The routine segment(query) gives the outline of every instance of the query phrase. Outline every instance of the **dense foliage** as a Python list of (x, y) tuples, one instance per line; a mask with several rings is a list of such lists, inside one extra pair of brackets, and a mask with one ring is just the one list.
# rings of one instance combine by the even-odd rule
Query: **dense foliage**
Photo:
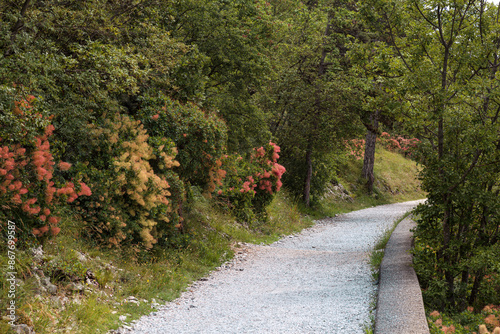
[(428, 201), (418, 209), (419, 217), (415, 233), (417, 244), (415, 249), (416, 267), (424, 292), (426, 304), (438, 309), (465, 310), (470, 304), (479, 308), (488, 303), (497, 303), (500, 299), (498, 282), (500, 238), (500, 159), (499, 86), (496, 78), (500, 56), (498, 7), (484, 1), (378, 1), (365, 4), (373, 27), (390, 33), (389, 43), (380, 47), (380, 53), (385, 55), (390, 50), (393, 61), (388, 72), (396, 76), (397, 89), (393, 92), (404, 102), (401, 106), (406, 127), (422, 140), (417, 158), (423, 166), (421, 177), (423, 189), (428, 192)]
[(192, 103), (182, 104), (165, 96), (154, 97), (144, 96), (139, 99), (139, 112), (138, 117), (145, 126), (150, 137), (150, 143), (156, 142), (161, 143), (164, 137), (172, 140), (178, 151), (176, 159), (180, 162), (176, 171), (183, 180), (197, 186), (204, 187), (213, 182), (209, 171), (216, 167), (216, 162), (225, 152), (227, 140), (227, 128), (225, 123), (214, 113), (205, 112)]
[[(199, 188), (207, 196), (217, 195), (221, 203), (229, 201), (233, 212), (241, 221), (266, 220), (265, 208), (281, 186), (281, 176), (286, 169), (277, 163), (279, 147), (269, 143), (268, 114), (258, 103), (257, 93), (262, 93), (270, 71), (269, 50), (274, 43), (272, 9), (268, 2), (245, 1), (240, 3), (193, 1), (167, 3), (160, 1), (98, 1), (75, 4), (68, 2), (27, 0), (23, 1), (1, 1), (0, 38), (1, 173), (2, 230), (8, 219), (19, 219), (29, 235), (58, 234), (59, 211), (78, 222), (83, 236), (96, 243), (117, 247), (131, 247), (138, 251), (175, 244), (175, 235), (184, 231), (184, 217), (191, 187)], [(248, 200), (239, 199), (241, 192), (230, 194), (231, 184), (254, 176), (256, 189), (246, 193)], [(224, 179), (229, 151), (241, 157)], [(265, 146), (265, 157), (252, 147)], [(247, 189), (248, 185), (242, 181), (237, 190)]]

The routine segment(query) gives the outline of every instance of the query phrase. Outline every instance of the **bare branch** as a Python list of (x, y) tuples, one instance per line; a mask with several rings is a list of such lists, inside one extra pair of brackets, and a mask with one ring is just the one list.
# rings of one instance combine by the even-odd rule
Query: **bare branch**
[(426, 17), (418, 5), (418, 2), (416, 1), (414, 1), (414, 3), (417, 9), (424, 20), (425, 20), (432, 26), (436, 29), (438, 29), (438, 26), (434, 24), (431, 20)]

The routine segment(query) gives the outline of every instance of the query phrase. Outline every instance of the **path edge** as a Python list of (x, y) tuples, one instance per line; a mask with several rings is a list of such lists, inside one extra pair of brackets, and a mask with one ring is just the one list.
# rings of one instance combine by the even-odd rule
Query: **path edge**
[(425, 313), (422, 295), (418, 279), (412, 264), (412, 255), (408, 252), (412, 247), (412, 238), (413, 234), (410, 230), (417, 224), (409, 216), (399, 223), (391, 235), (385, 249), (385, 254), (380, 269), (380, 277), (377, 302), (374, 333), (377, 334), (400, 333), (413, 334), (430, 334)]

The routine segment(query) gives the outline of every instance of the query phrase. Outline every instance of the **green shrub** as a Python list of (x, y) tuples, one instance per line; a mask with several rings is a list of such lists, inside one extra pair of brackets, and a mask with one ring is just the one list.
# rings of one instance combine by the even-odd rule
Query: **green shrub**
[[(442, 212), (440, 206), (420, 205), (417, 211), (420, 215), (415, 233), (415, 246), (413, 250), (415, 268), (423, 293), (424, 302), (429, 308), (441, 310), (462, 311), (468, 307), (481, 308), (488, 304), (498, 304), (500, 300), (500, 281), (498, 273), (500, 272), (500, 245), (496, 243), (488, 243), (487, 235), (494, 235), (495, 230), (482, 229), (486, 224), (479, 219), (480, 215), (479, 207), (473, 207), (469, 214), (457, 209), (454, 214), (463, 218), (459, 221), (461, 232), (458, 226), (451, 230), (456, 233), (460, 233), (466, 242), (459, 240), (453, 242), (451, 249), (443, 251), (443, 238), (439, 230), (443, 223), (441, 217)], [(454, 276), (452, 282), (453, 290), (450, 291), (450, 280), (445, 271), (452, 272)], [(450, 265), (444, 261), (451, 256), (460, 261)], [(472, 234), (465, 240), (467, 232)]]
[(213, 113), (201, 109), (192, 103), (183, 104), (160, 94), (156, 97), (145, 95), (139, 99), (140, 109), (138, 117), (152, 138), (170, 138), (178, 149), (177, 160), (180, 164), (176, 169), (182, 181), (207, 189), (213, 188), (213, 182), (210, 171), (215, 167), (217, 161), (225, 151), (225, 147), (227, 140), (227, 129), (225, 123)]
[(58, 281), (84, 280), (86, 275), (87, 269), (77, 258), (76, 251), (72, 250), (65, 257), (59, 256), (54, 258), (47, 262), (43, 263), (42, 267), (45, 273), (55, 280)]
[[(138, 245), (149, 250), (160, 238), (164, 238), (174, 231), (180, 222), (178, 213), (179, 203), (169, 200), (172, 191), (181, 192), (179, 184), (171, 168), (180, 164), (175, 159), (176, 150), (172, 142), (167, 139), (153, 142), (153, 146), (148, 143), (148, 136), (140, 121), (135, 121), (127, 116), (117, 114), (102, 122), (100, 126), (92, 125), (90, 129), (92, 133), (92, 141), (95, 153), (91, 162), (80, 163), (79, 167), (86, 176), (94, 191), (91, 197), (78, 203), (80, 213), (86, 224), (86, 229), (89, 234), (98, 238), (103, 242), (117, 246), (121, 244)], [(167, 177), (173, 180), (174, 189), (172, 189)], [(155, 164), (159, 173), (155, 172), (150, 162)]]

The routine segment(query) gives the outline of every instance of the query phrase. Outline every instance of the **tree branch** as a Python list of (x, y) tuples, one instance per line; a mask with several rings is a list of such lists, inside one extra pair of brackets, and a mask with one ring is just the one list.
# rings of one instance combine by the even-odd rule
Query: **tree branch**
[(15, 37), (15, 36), (23, 25), (24, 24), (23, 19), (26, 13), (28, 8), (31, 1), (32, 0), (25, 0), (25, 2), (21, 10), (21, 16), (17, 21), (15, 25), (13, 26), (11, 30), (13, 34), (11, 38), (12, 41)]
[(462, 176), (459, 182), (452, 186), (448, 189), (448, 193), (450, 193), (457, 187), (462, 183), (464, 182), (467, 176), (476, 166), (478, 162), (479, 158), (483, 152), (483, 150), (477, 150), (473, 161), (468, 169)]
[(25, 17), (27, 11), (30, 4), (31, 0), (25, 0), (20, 13), (21, 17), (19, 18), (11, 29), (12, 35), (11, 33), (10, 41), (11, 43), (4, 53), (4, 57), (8, 57), (12, 55), (14, 53), (12, 47), (12, 45), (15, 41), (17, 35), (19, 31), (20, 31), (24, 24), (23, 18)]
[(408, 70), (413, 73), (414, 72), (410, 65), (407, 62), (400, 49), (397, 45), (394, 34), (392, 26), (390, 23), (389, 19), (386, 12), (384, 12), (384, 17), (387, 23), (389, 30), (389, 35), (392, 41), (392, 43), (396, 51)]
[(426, 21), (432, 26), (436, 29), (438, 29), (438, 26), (436, 25), (430, 20), (426, 17), (418, 5), (418, 2), (416, 1), (414, 1), (414, 3), (417, 9), (422, 17)]

